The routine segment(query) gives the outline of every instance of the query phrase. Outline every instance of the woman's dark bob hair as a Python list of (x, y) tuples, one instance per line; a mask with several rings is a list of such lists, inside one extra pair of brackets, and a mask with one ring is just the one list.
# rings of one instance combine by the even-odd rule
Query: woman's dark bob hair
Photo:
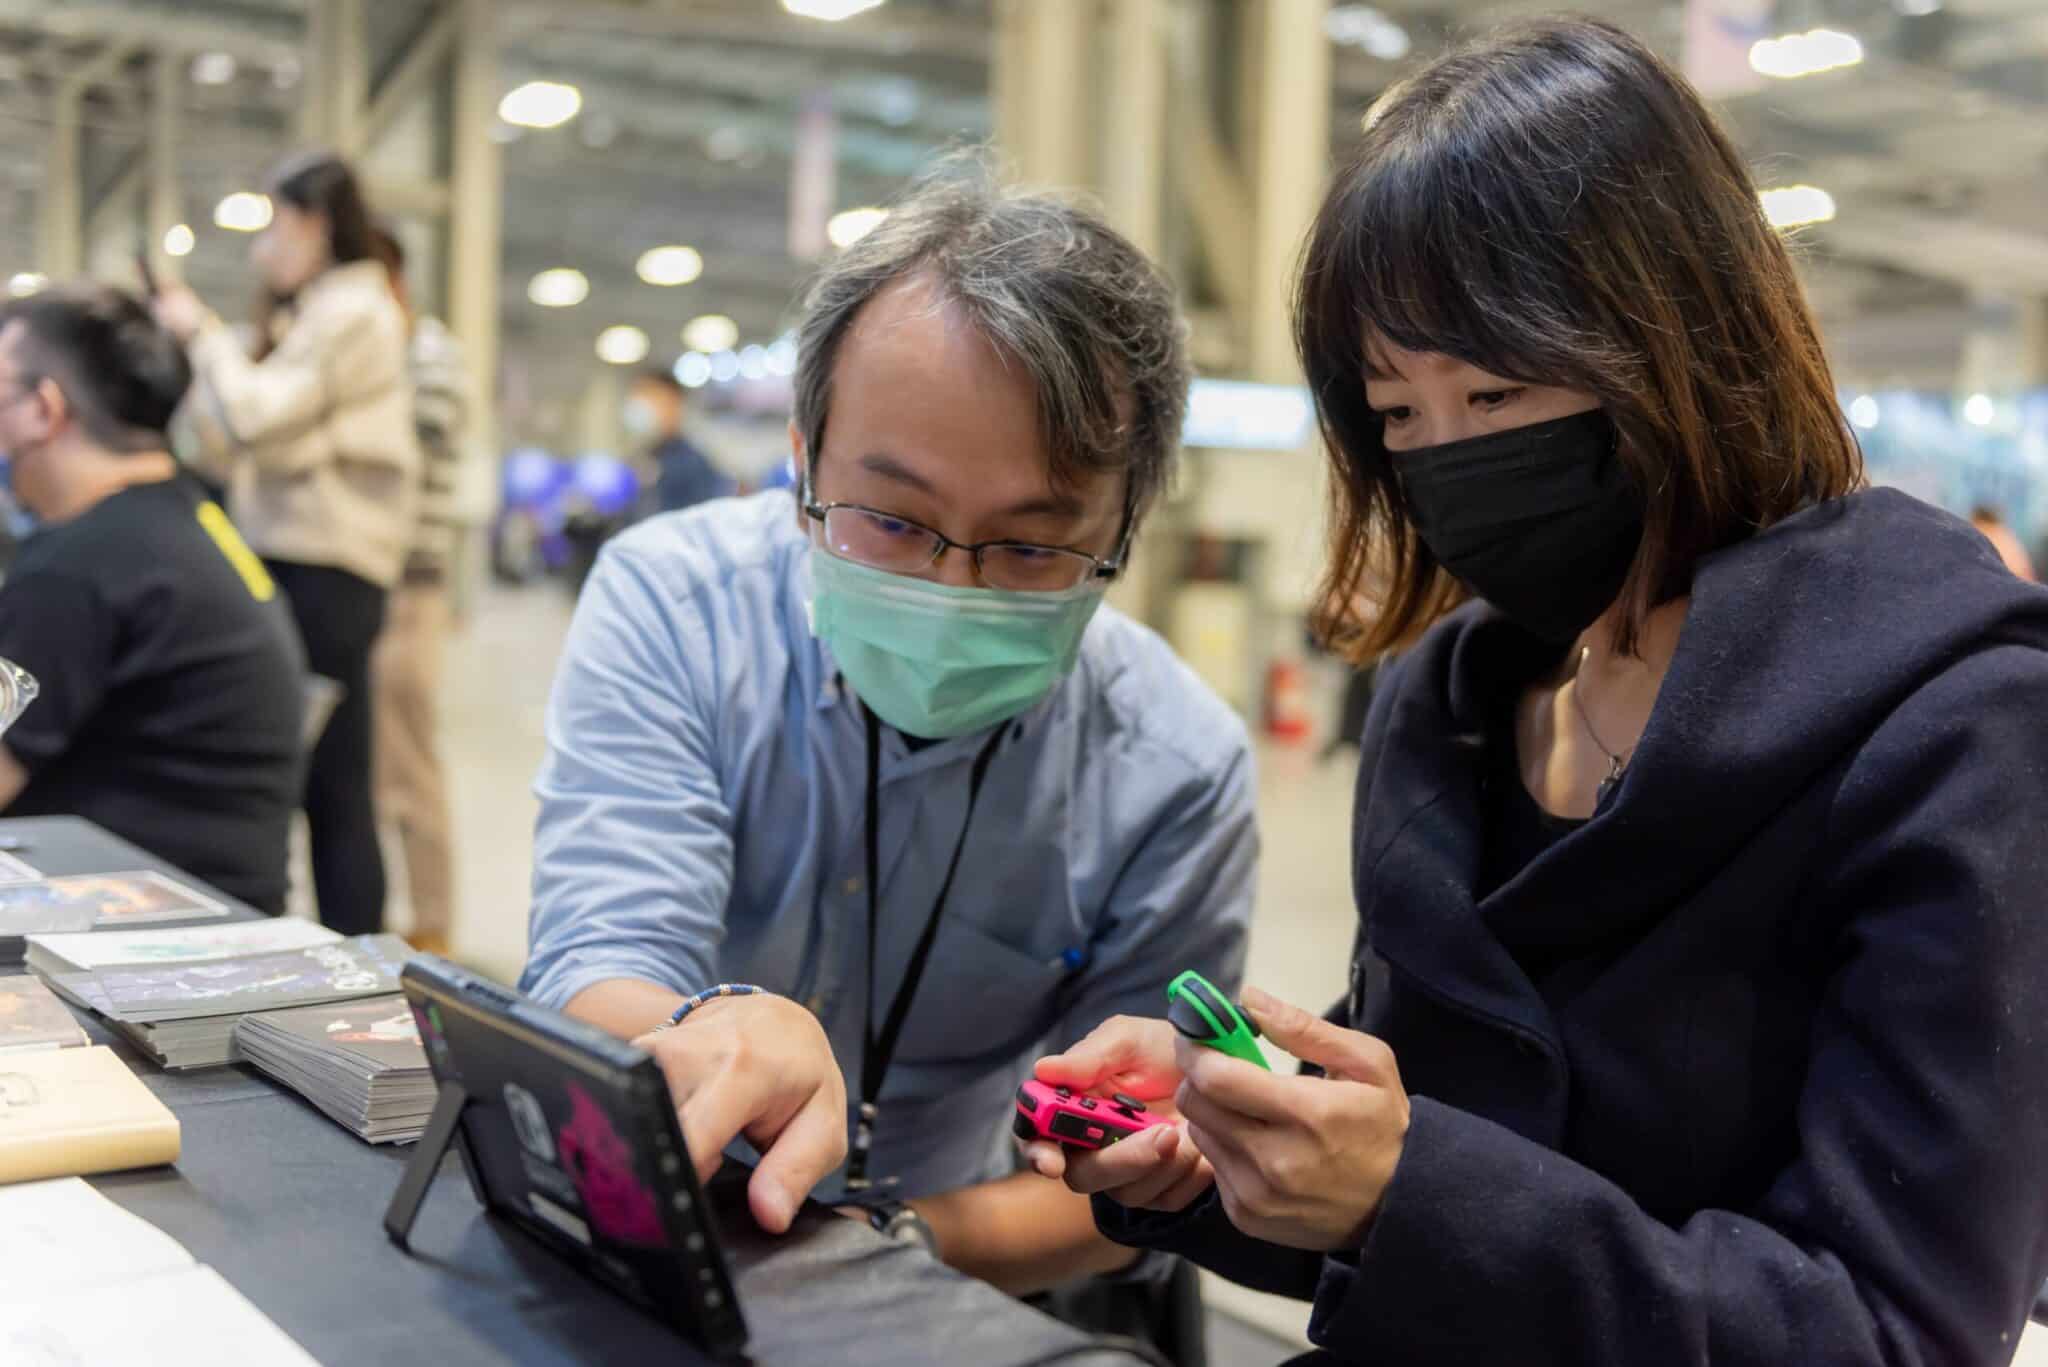
[(1764, 217), (1745, 165), (1696, 92), (1646, 47), (1615, 26), (1584, 18), (1556, 18), (1507, 29), (1448, 54), (1388, 92), (1368, 115), (1362, 146), (1331, 187), (1306, 246), (1296, 302), (1296, 336), (1334, 471), (1330, 560), (1315, 618), (1325, 638), (1361, 662), (1410, 642), (1466, 595), (1417, 536), (1363, 387), (1369, 350), (1381, 338), (1403, 349), (1452, 356), (1507, 379), (1592, 392), (1618, 428), (1619, 454), (1645, 498), (1645, 532), (1625, 586), (1616, 648), (1632, 652), (1648, 611), (1687, 589), (1699, 558), (1864, 482), (1860, 453), (1839, 409), (1823, 348), (1786, 248)]

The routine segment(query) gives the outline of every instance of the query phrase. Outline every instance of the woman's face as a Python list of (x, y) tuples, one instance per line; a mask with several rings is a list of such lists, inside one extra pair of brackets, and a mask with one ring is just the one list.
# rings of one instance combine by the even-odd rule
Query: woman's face
[(326, 216), (275, 199), (272, 222), (258, 234), (251, 246), (251, 261), (268, 289), (279, 296), (294, 294), (331, 264)]
[(1589, 392), (1504, 379), (1463, 361), (1442, 354), (1408, 351), (1376, 336), (1368, 340), (1365, 385), (1368, 405), (1383, 418), (1385, 448), (1394, 452), (1454, 442), (1581, 413), (1600, 407), (1597, 398)]

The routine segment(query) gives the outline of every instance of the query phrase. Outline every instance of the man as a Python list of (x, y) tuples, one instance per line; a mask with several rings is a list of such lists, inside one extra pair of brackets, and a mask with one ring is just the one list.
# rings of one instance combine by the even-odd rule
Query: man
[(167, 452), (166, 429), (191, 379), (182, 348), (135, 299), (106, 288), (53, 289), (0, 307), (0, 446), (8, 452), (15, 495), (44, 525), (22, 548), (0, 590), (0, 653), (36, 676), (41, 694), (0, 743), (0, 805), (10, 815), (66, 813), (83, 816), (266, 912), (283, 911), (290, 817), (299, 800), (304, 659), (290, 617), (268, 574), (221, 510)]
[(438, 319), (415, 313), (405, 275), (405, 253), (395, 233), (377, 229), (379, 254), (411, 329), (408, 357), (415, 425), (422, 455), (420, 516), (400, 581), (390, 596), (386, 624), (373, 654), (375, 774), (380, 818), (394, 825), (403, 848), (412, 917), (411, 943), (421, 951), (446, 955), (452, 916), (453, 863), (449, 801), (438, 736), (438, 710), (442, 663), (451, 612), (446, 582), (462, 537), (458, 501), (469, 407), (463, 354), (459, 342)]
[(659, 512), (676, 512), (735, 492), (733, 482), (713, 466), (701, 449), (684, 434), (685, 389), (668, 371), (653, 369), (636, 376), (623, 409), (622, 422), (629, 436), (651, 444), (646, 461), (654, 470), (654, 505)]
[[(780, 1231), (805, 1195), (866, 1202), (889, 1232), (930, 1242), (948, 1263), (1021, 1295), (1132, 1263), (1100, 1238), (1083, 1201), (1018, 1166), (1009, 1138), (1014, 1092), (1044, 1041), (1067, 1043), (1112, 1014), (1158, 1012), (1169, 979), (1190, 967), (1231, 985), (1240, 974), (1256, 856), (1252, 765), (1244, 725), (1151, 633), (1098, 604), (1174, 461), (1189, 371), (1170, 289), (1136, 250), (1087, 213), (969, 181), (932, 183), (827, 268), (811, 293), (800, 339), (793, 440), (803, 488), (644, 523), (608, 547), (580, 602), (550, 707), (537, 836), (529, 991), (655, 1051), (669, 1077), (692, 1153), (707, 1173), (736, 1135), (763, 1153), (749, 1190), (756, 1219)], [(657, 1034), (685, 999), (727, 979), (766, 990), (712, 1000)]]

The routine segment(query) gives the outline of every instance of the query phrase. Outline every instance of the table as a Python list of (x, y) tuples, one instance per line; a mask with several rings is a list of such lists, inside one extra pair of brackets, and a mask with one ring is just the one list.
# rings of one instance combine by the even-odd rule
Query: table
[[(297, 1097), (243, 1066), (166, 1074), (92, 1020), (87, 1033), (114, 1048), (181, 1119), (184, 1152), (176, 1166), (92, 1177), (95, 1188), (180, 1241), (201, 1262), (212, 1266), (323, 1364), (345, 1364), (698, 1363), (707, 1361), (667, 1327), (584, 1278), (516, 1230), (483, 1215), (452, 1153), (419, 1215), (411, 1257), (387, 1242), (380, 1219), (412, 1148), (366, 1145)], [(1141, 1361), (1125, 1353), (1094, 1348), (1085, 1335), (815, 1204), (804, 1208), (790, 1234), (771, 1238), (753, 1226), (734, 1173), (715, 1180), (710, 1191), (752, 1333), (750, 1362), (891, 1367), (924, 1362), (991, 1364), (1070, 1363), (1096, 1367)], [(0, 835), (27, 840), (24, 857), (50, 875), (153, 868), (195, 881), (75, 818), (0, 819)]]

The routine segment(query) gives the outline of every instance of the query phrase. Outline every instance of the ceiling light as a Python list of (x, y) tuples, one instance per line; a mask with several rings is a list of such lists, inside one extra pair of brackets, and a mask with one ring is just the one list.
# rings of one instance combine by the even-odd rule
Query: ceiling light
[(1806, 32), (1762, 40), (1752, 46), (1749, 60), (1753, 69), (1764, 75), (1784, 79), (1798, 78), (1857, 64), (1864, 60), (1862, 44), (1854, 36), (1835, 30), (1817, 28)]
[(735, 321), (726, 315), (708, 314), (692, 319), (682, 330), (682, 340), (690, 349), (707, 353), (714, 353), (729, 350), (738, 341), (739, 331)]
[(1964, 404), (1963, 413), (1966, 420), (1972, 424), (1981, 427), (1991, 425), (1996, 415), (1996, 409), (1993, 399), (1987, 394), (1979, 392), (1971, 395)]
[(21, 298), (36, 294), (48, 284), (47, 276), (39, 272), (21, 272), (13, 275), (8, 281), (7, 292), (12, 297)]
[(639, 257), (636, 269), (640, 278), (648, 284), (658, 286), (677, 286), (691, 283), (702, 275), (703, 263), (700, 253), (691, 247), (683, 245), (667, 245), (649, 249)]
[(740, 365), (738, 357), (732, 350), (721, 350), (710, 357), (711, 378), (720, 383), (729, 383), (740, 375)]
[(770, 345), (767, 350), (767, 364), (771, 374), (784, 377), (793, 376), (797, 368), (798, 352), (794, 339), (786, 335)]
[(645, 331), (633, 325), (615, 325), (605, 329), (596, 340), (596, 353), (601, 360), (614, 365), (633, 365), (643, 360), (649, 351), (650, 341)]
[(190, 68), (191, 79), (197, 84), (205, 86), (223, 86), (232, 82), (237, 73), (237, 61), (229, 52), (209, 51), (198, 55), (193, 59)]
[(744, 134), (738, 129), (728, 125), (713, 130), (705, 139), (705, 153), (715, 161), (730, 162), (739, 160), (747, 150), (747, 142)]
[(1807, 184), (1763, 190), (1759, 197), (1764, 214), (1772, 227), (1781, 229), (1833, 220), (1836, 215), (1836, 204), (1829, 192)]
[(581, 272), (573, 268), (554, 268), (538, 272), (529, 283), (527, 293), (529, 300), (536, 305), (553, 308), (571, 307), (581, 303), (589, 294), (589, 282)]
[(1896, 7), (1901, 14), (1910, 17), (1924, 17), (1941, 11), (1944, 7), (1943, 0), (1896, 0)]
[(834, 246), (843, 250), (853, 245), (879, 225), (887, 216), (887, 210), (873, 207), (864, 207), (844, 211), (831, 217), (827, 226), (827, 238)]
[(196, 244), (196, 237), (192, 228), (187, 224), (179, 223), (166, 230), (162, 244), (164, 252), (171, 257), (185, 257), (193, 251)]
[(739, 354), (740, 375), (747, 380), (754, 381), (765, 379), (769, 374), (768, 353), (766, 348), (758, 345), (749, 345), (741, 350)]
[(1881, 415), (1878, 401), (1872, 395), (1864, 394), (1856, 397), (1849, 406), (1848, 415), (1853, 425), (1861, 429), (1875, 429), (1879, 424)]
[(793, 15), (830, 22), (838, 22), (857, 14), (880, 7), (884, 0), (782, 0), (783, 8)]
[(712, 366), (710, 358), (701, 352), (690, 351), (684, 353), (677, 361), (673, 373), (678, 382), (691, 389), (701, 388), (711, 380)]
[(257, 232), (268, 226), (272, 218), (272, 205), (267, 195), (252, 192), (238, 191), (227, 195), (216, 206), (213, 217), (216, 226), (229, 230), (243, 232)]
[(530, 81), (505, 94), (498, 108), (498, 115), (505, 123), (519, 127), (543, 129), (557, 127), (575, 116), (582, 106), (582, 95), (575, 86), (545, 81)]
[(1406, 30), (1379, 10), (1365, 5), (1341, 5), (1330, 8), (1323, 20), (1326, 37), (1337, 44), (1357, 48), (1380, 60), (1396, 61), (1408, 55), (1413, 43)]

